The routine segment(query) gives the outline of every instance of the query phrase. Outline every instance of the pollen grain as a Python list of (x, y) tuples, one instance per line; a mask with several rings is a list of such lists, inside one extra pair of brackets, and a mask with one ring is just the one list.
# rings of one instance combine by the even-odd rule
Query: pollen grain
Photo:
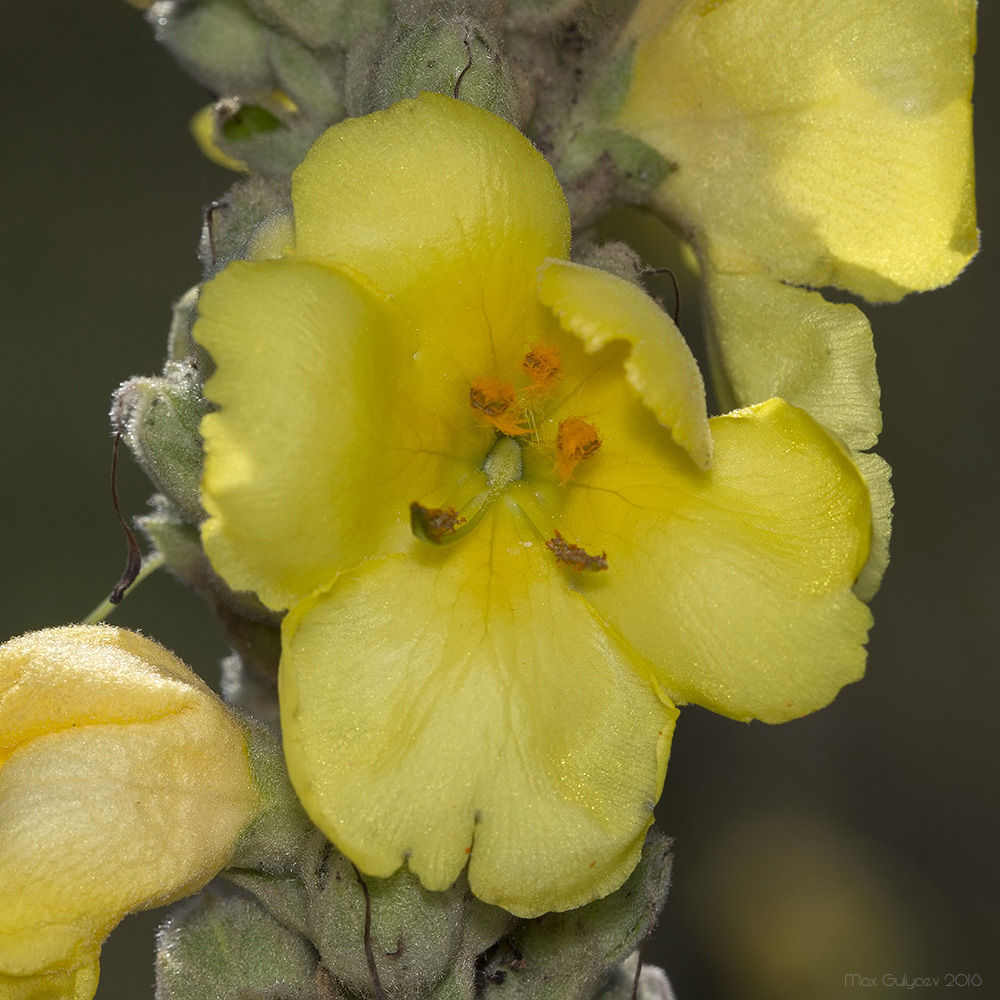
[(503, 433), (512, 436), (527, 434), (529, 428), (524, 422), (516, 402), (516, 393), (513, 385), (491, 376), (478, 376), (473, 380), (469, 393), (470, 406), (479, 412), (495, 427)]
[(597, 427), (581, 417), (574, 416), (560, 422), (556, 436), (556, 471), (561, 481), (565, 484), (571, 477), (576, 467), (580, 462), (593, 456), (601, 446), (601, 438)]
[(536, 343), (530, 347), (521, 364), (521, 370), (530, 378), (530, 384), (526, 391), (530, 396), (548, 396), (562, 378), (563, 370), (560, 352), (554, 344)]

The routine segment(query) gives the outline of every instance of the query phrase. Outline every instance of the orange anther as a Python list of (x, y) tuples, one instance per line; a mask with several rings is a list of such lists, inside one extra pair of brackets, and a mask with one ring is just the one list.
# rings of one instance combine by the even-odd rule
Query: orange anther
[(480, 376), (474, 379), (469, 394), (470, 405), (485, 416), (498, 430), (507, 435), (516, 436), (527, 433), (528, 429), (523, 423), (516, 401), (515, 389), (512, 384), (504, 382), (494, 377)]
[(539, 395), (549, 394), (561, 378), (563, 373), (561, 358), (558, 348), (554, 345), (539, 343), (531, 346), (521, 364), (521, 370), (530, 377), (531, 383), (528, 392)]
[(597, 427), (580, 417), (574, 416), (560, 422), (556, 437), (556, 471), (563, 483), (570, 479), (575, 468), (580, 462), (593, 456), (601, 446), (601, 440)]
[(546, 547), (555, 554), (558, 563), (566, 565), (576, 571), (589, 570), (594, 571), (607, 570), (608, 564), (605, 551), (598, 556), (593, 556), (589, 554), (581, 547), (569, 542), (556, 529), (554, 537), (546, 542)]

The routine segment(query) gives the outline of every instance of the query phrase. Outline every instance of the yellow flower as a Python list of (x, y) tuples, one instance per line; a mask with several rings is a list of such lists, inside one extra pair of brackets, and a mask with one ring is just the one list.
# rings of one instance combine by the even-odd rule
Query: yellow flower
[(867, 481), (873, 506), (872, 554), (855, 589), (866, 600), (876, 592), (887, 562), (892, 500), (888, 466), (871, 449), (882, 427), (870, 325), (856, 306), (832, 304), (806, 287), (839, 286), (871, 300), (896, 300), (908, 292), (933, 288), (955, 278), (979, 247), (975, 216), (971, 122), (972, 59), (975, 43), (975, 0), (910, 0), (885, 4), (854, 0), (661, 0), (641, 0), (624, 34), (636, 47), (632, 84), (618, 124), (658, 150), (674, 167), (652, 201), (694, 243), (700, 259), (718, 396), (729, 406), (749, 405), (775, 394), (805, 408), (849, 445)]
[(293, 178), (294, 240), (280, 259), (233, 263), (203, 289), (195, 335), (218, 365), (205, 391), (218, 410), (205, 417), (204, 544), (215, 567), (234, 588), (254, 590), (274, 609), (286, 608), (279, 692), (290, 778), (312, 818), (365, 873), (386, 877), (405, 861), (431, 890), (448, 887), (464, 868), (478, 897), (523, 916), (576, 906), (616, 889), (634, 867), (662, 785), (678, 702), (695, 702), (735, 718), (780, 722), (819, 708), (862, 672), (869, 613), (850, 591), (869, 549), (869, 509), (865, 487), (846, 453), (804, 412), (777, 400), (708, 421), (697, 365), (672, 321), (638, 288), (606, 273), (570, 263), (568, 207), (545, 159), (504, 120), (445, 96), (427, 95), (333, 127), (319, 139)]
[(127, 631), (104, 626), (72, 626), (28, 634), (0, 646), (0, 996), (7, 1000), (90, 1000), (97, 988), (99, 951), (104, 938), (126, 913), (166, 903), (196, 891), (224, 866), (239, 833), (254, 816), (258, 806), (242, 732), (222, 704), (192, 671), (159, 645)]
[(977, 248), (971, 127), (972, 56), (975, 42), (975, 0), (912, 0), (877, 4), (864, 0), (780, 0), (642, 0), (626, 33), (638, 42), (633, 82), (619, 121), (677, 166), (656, 195), (656, 202), (696, 240), (702, 252), (723, 273), (763, 273), (799, 285), (844, 287), (872, 300), (895, 300), (907, 292), (947, 284), (962, 270)]

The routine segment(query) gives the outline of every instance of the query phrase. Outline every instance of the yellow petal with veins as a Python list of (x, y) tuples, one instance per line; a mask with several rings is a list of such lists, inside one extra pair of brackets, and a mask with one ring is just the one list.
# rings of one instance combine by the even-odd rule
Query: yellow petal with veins
[(417, 496), (435, 502), (436, 491), (448, 486), (438, 505), (456, 502), (449, 485), (477, 470), (492, 434), (477, 426), (468, 413), (468, 384), (425, 371), (429, 360), (418, 358), (418, 335), (385, 300), (349, 276), (321, 264), (292, 259), (233, 264), (203, 288), (194, 337), (209, 350), (218, 368), (205, 387), (207, 398), (219, 407), (201, 422), (206, 454), (201, 500), (210, 516), (201, 530), (211, 562), (233, 588), (256, 591), (273, 609), (286, 608), (367, 555), (396, 550), (410, 540), (408, 505)]
[(341, 576), (330, 589), (293, 610), (284, 624), (280, 690), (286, 756), (293, 783), (313, 821), (366, 873), (386, 877), (405, 862), (430, 889), (445, 889), (467, 864), (470, 887), (479, 898), (524, 916), (577, 907), (618, 887), (635, 865), (661, 787), (676, 710), (658, 696), (645, 667), (625, 643), (612, 637), (578, 594), (565, 587), (563, 571), (513, 502), (502, 499), (468, 538), (440, 550), (415, 542), (408, 553), (366, 562)]
[[(569, 250), (569, 212), (561, 190), (546, 159), (512, 125), (487, 111), (441, 95), (424, 93), (418, 99), (402, 101), (383, 112), (344, 121), (321, 136), (294, 175), (292, 193), (296, 222), (296, 253), (349, 264), (388, 294), (417, 327), (445, 326), (454, 351), (462, 355), (469, 343), (481, 338), (491, 343), (497, 370), (516, 370), (527, 344), (540, 338), (533, 328), (543, 319), (534, 293), (536, 269), (547, 256), (566, 257)], [(495, 371), (478, 371), (466, 365), (467, 378)]]
[(607, 272), (563, 261), (550, 260), (539, 270), (539, 299), (554, 312), (564, 328), (579, 337), (588, 352), (595, 352), (617, 339), (628, 343), (631, 349), (623, 367), (628, 381), (660, 421), (700, 468), (705, 469), (711, 463), (712, 443), (707, 414), (704, 385), (697, 363), (676, 325), (651, 298), (634, 285)]
[[(602, 617), (656, 667), (656, 678), (673, 701), (693, 702), (733, 718), (781, 722), (817, 710), (863, 673), (870, 612), (851, 590), (870, 552), (870, 508), (864, 481), (846, 453), (806, 412), (777, 400), (711, 420), (716, 456), (708, 473), (699, 472), (667, 438), (658, 446), (649, 435), (633, 436), (620, 453), (589, 471), (587, 481), (567, 490), (561, 518), (595, 549), (608, 551), (608, 572), (574, 579), (574, 585)], [(613, 441), (618, 423), (605, 415), (606, 438)]]

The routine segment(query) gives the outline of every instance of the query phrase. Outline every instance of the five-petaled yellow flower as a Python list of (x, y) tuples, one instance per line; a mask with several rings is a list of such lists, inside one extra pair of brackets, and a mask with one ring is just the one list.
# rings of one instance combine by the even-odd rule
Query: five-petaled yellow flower
[(279, 257), (233, 263), (203, 288), (195, 334), (218, 365), (205, 390), (218, 409), (205, 418), (204, 545), (216, 569), (236, 588), (254, 590), (274, 609), (285, 609), (280, 694), (286, 756), (292, 781), (312, 818), (365, 873), (386, 877), (405, 862), (432, 890), (449, 886), (466, 866), (477, 896), (523, 916), (573, 907), (618, 888), (635, 864), (662, 785), (678, 702), (694, 702), (735, 718), (781, 722), (823, 706), (862, 672), (869, 611), (850, 591), (870, 546), (866, 487), (847, 454), (807, 413), (776, 399), (708, 421), (701, 378), (678, 329), (650, 298), (623, 279), (569, 262), (569, 218), (563, 194), (543, 157), (503, 119), (446, 97), (426, 94), (381, 113), (337, 124), (319, 139), (293, 178), (294, 235)]

